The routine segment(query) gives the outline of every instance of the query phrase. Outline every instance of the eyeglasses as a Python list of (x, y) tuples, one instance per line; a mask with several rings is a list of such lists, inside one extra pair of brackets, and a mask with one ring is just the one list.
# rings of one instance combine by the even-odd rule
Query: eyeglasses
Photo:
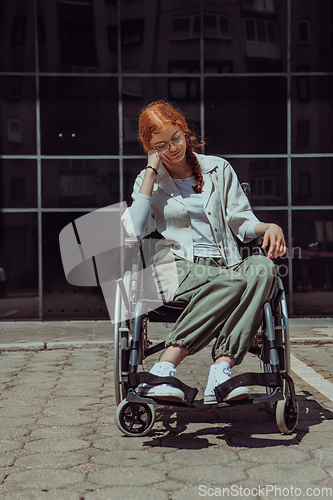
[(185, 136), (186, 134), (182, 132), (182, 133), (177, 134), (170, 142), (163, 143), (155, 147), (154, 150), (159, 153), (164, 154), (168, 152), (172, 143), (175, 146), (181, 145), (185, 140)]

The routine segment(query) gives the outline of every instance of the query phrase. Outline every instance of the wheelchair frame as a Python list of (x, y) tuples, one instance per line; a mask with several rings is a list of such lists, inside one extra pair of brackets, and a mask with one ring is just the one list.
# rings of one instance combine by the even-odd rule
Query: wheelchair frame
[[(155, 300), (142, 297), (142, 269), (146, 267), (141, 238), (125, 240), (126, 247), (134, 250), (129, 290), (128, 296), (123, 279), (117, 280), (116, 285), (114, 333), (114, 382), (117, 407), (116, 422), (119, 429), (127, 436), (144, 436), (152, 429), (155, 419), (154, 405), (180, 406), (192, 408), (197, 389), (189, 387), (174, 377), (160, 377), (144, 372), (138, 372), (138, 368), (145, 358), (164, 349), (165, 341), (153, 346), (147, 336), (147, 323), (156, 321), (173, 322), (187, 305), (182, 301), (171, 301), (162, 305)], [(297, 425), (298, 415), (298, 407), (293, 380), (290, 375), (290, 345), (287, 306), (284, 288), (281, 278), (277, 276), (272, 301), (264, 303), (263, 321), (258, 333), (249, 351), (258, 356), (263, 362), (264, 373), (246, 373), (232, 377), (231, 379), (215, 388), (217, 403), (214, 408), (221, 408), (249, 404), (266, 403), (275, 415), (277, 426), (282, 434), (291, 434)], [(167, 383), (183, 390), (186, 401), (182, 403), (167, 401), (160, 398), (142, 397), (137, 394), (135, 389), (141, 382), (156, 385)], [(236, 387), (249, 385), (266, 386), (266, 395), (258, 395), (245, 400), (225, 402), (223, 398)], [(125, 307), (127, 319), (124, 323), (120, 321), (122, 307)], [(258, 253), (262, 251), (260, 247), (255, 247)]]

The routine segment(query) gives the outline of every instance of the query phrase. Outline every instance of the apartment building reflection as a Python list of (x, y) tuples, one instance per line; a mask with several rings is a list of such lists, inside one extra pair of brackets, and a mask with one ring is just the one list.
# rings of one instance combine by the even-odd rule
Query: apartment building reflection
[[(175, 103), (190, 117), (193, 128), (206, 139), (205, 153), (229, 158), (241, 181), (251, 182), (252, 203), (260, 220), (273, 220), (282, 225), (286, 235), (291, 226), (293, 239), (287, 243), (302, 249), (293, 263), (294, 313), (328, 314), (332, 312), (333, 256), (332, 205), (332, 142), (331, 75), (331, 34), (332, 6), (328, 0), (292, 1), (289, 19), (286, 0), (223, 0), (216, 2), (197, 0), (121, 0), (119, 17), (115, 0), (39, 0), (36, 24), (33, 0), (25, 2), (6, 2), (2, 8), (0, 36), (4, 49), (0, 56), (0, 88), (2, 108), (1, 133), (1, 222), (0, 263), (8, 278), (8, 299), (0, 301), (0, 318), (38, 317), (43, 303), (42, 318), (107, 317), (102, 297), (92, 291), (75, 290), (65, 283), (58, 248), (58, 234), (62, 227), (85, 211), (116, 203), (123, 197), (129, 203), (134, 178), (145, 163), (137, 138), (137, 119), (140, 108), (156, 99), (167, 99)], [(25, 308), (4, 302), (19, 296), (39, 294), (39, 298)], [(89, 293), (96, 299), (88, 312), (82, 305), (82, 294)], [(287, 42), (289, 21), (291, 25), (291, 53)], [(63, 291), (71, 306), (63, 311)], [(42, 243), (38, 254), (38, 237)], [(37, 287), (43, 281), (43, 291)]]

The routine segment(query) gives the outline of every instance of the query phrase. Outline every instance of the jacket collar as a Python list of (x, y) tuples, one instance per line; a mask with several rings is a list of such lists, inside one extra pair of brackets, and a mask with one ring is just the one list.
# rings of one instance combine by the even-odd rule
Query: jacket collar
[(173, 198), (180, 202), (180, 203), (184, 204), (182, 197), (180, 194), (178, 189), (169, 173), (165, 167), (161, 161), (158, 173), (157, 180), (159, 180), (158, 187), (167, 193)]
[[(210, 175), (207, 175), (217, 167), (216, 160), (212, 157), (200, 154), (194, 153), (197, 158), (200, 165), (203, 176), (205, 187), (203, 195), (204, 208), (207, 204), (212, 191), (213, 184)], [(159, 180), (158, 184), (161, 189), (167, 193), (173, 198), (180, 202), (180, 203), (184, 204), (183, 200), (172, 178), (162, 162), (161, 163), (159, 169), (158, 176), (157, 180)]]

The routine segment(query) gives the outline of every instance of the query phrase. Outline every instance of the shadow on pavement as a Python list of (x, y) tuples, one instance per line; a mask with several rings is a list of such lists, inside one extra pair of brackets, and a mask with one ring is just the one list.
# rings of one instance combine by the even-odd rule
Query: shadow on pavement
[(155, 427), (148, 435), (152, 437), (152, 441), (146, 441), (144, 446), (161, 446), (172, 447), (176, 449), (205, 449), (215, 446), (219, 447), (225, 445), (231, 448), (267, 448), (265, 447), (299, 445), (304, 437), (313, 427), (321, 425), (326, 421), (333, 420), (333, 414), (330, 410), (326, 409), (313, 399), (311, 393), (303, 391), (302, 395), (298, 395), (297, 399), (299, 406), (299, 420), (295, 431), (288, 435), (282, 435), (277, 426), (275, 417), (266, 405), (258, 404), (251, 406), (239, 406), (235, 408), (225, 408), (218, 410), (207, 408), (202, 401), (196, 401), (196, 409), (173, 409), (169, 407), (157, 407)]

